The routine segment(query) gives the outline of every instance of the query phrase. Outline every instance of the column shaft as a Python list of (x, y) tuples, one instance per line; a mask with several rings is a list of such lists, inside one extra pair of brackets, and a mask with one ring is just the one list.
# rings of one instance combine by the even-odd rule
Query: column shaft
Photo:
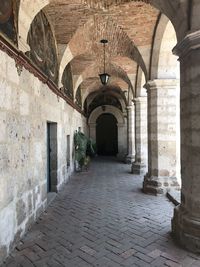
[(144, 192), (154, 194), (156, 195), (165, 193), (172, 188), (178, 189), (179, 185), (177, 181), (176, 172), (176, 159), (177, 155), (176, 146), (176, 100), (177, 80), (167, 80), (156, 80), (148, 82), (147, 86), (148, 90), (148, 173), (145, 177), (143, 187)]
[(134, 161), (135, 157), (135, 110), (134, 105), (132, 105), (127, 107), (127, 114), (128, 118), (127, 123), (127, 152), (126, 163), (130, 163), (130, 164)]
[(175, 53), (180, 56), (181, 78), (181, 174), (182, 180), (181, 199), (181, 203), (175, 210), (172, 222), (172, 230), (175, 237), (181, 244), (181, 245), (194, 252), (200, 253), (200, 89), (199, 91), (200, 83), (200, 31), (192, 33), (185, 37), (183, 41), (179, 43), (175, 49)]
[(143, 97), (139, 97), (134, 100), (135, 102), (135, 112), (136, 116), (135, 125), (135, 141), (136, 151), (135, 160), (133, 164), (132, 165), (132, 173), (142, 175), (140, 174), (145, 174), (147, 170), (148, 147), (147, 146), (147, 98), (148, 97), (144, 96)]

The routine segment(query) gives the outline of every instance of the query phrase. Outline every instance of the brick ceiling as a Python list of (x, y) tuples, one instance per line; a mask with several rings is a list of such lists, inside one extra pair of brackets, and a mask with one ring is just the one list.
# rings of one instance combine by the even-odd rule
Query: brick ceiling
[[(121, 84), (128, 84), (129, 76), (136, 73), (137, 65), (130, 57), (126, 56), (126, 49), (134, 46), (138, 47), (151, 46), (153, 34), (159, 12), (145, 1), (112, 0), (51, 0), (49, 5), (44, 10), (50, 19), (55, 31), (56, 38), (59, 45), (67, 45), (73, 42), (73, 46), (69, 47), (75, 57), (71, 62), (72, 70), (73, 74), (79, 76), (86, 72), (89, 75), (83, 78), (88, 81), (83, 83), (83, 87), (91, 85), (94, 80), (93, 73), (89, 74), (86, 69), (91, 69), (91, 66), (97, 65), (97, 73), (101, 69), (103, 60), (102, 57), (103, 53), (102, 46), (99, 42), (101, 38), (106, 38), (110, 41), (106, 49), (107, 55), (106, 59), (108, 71), (112, 69), (115, 76), (113, 79), (122, 80)], [(78, 53), (79, 48), (86, 51)], [(81, 28), (81, 35), (76, 34)], [(113, 65), (116, 70), (113, 71)]]

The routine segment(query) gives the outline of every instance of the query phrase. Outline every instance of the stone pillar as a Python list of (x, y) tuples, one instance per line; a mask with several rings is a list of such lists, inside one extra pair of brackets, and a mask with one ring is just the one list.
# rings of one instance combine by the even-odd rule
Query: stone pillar
[(127, 117), (128, 115), (127, 122), (127, 150), (126, 163), (130, 163), (131, 164), (135, 159), (135, 109), (134, 105), (129, 105), (131, 106), (127, 106)]
[(167, 80), (162, 80), (157, 80), (149, 81), (146, 86), (147, 87), (148, 101), (148, 174), (144, 177), (143, 190), (144, 192), (156, 195), (165, 193), (171, 189), (171, 188), (178, 189), (179, 185), (177, 181), (176, 172), (176, 102), (176, 92), (178, 83), (177, 80), (165, 79)]
[(96, 143), (96, 123), (90, 123), (89, 126), (89, 134), (90, 138), (92, 138)]
[(132, 173), (135, 174), (142, 175), (140, 174), (145, 174), (147, 170), (148, 146), (147, 148), (147, 96), (142, 96), (144, 97), (139, 97), (134, 99), (135, 107), (136, 120), (135, 121), (135, 141), (136, 151), (135, 160), (133, 164), (132, 162)]
[(177, 241), (181, 242), (181, 245), (193, 252), (200, 253), (200, 31), (197, 31), (188, 35), (175, 47), (174, 52), (180, 57), (181, 79), (181, 109), (180, 113), (181, 119), (181, 176), (182, 180), (181, 199), (181, 204), (175, 209), (172, 221), (172, 231)]
[(126, 140), (125, 142), (126, 136), (125, 138), (126, 134), (126, 125), (123, 123), (119, 123), (117, 124), (118, 128), (118, 151), (117, 158), (120, 160), (124, 160), (124, 159), (126, 155), (127, 150), (126, 145)]

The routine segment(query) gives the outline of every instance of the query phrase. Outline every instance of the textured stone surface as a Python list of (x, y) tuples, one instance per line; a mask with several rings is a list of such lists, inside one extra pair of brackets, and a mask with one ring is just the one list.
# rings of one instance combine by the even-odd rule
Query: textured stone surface
[[(0, 125), (1, 129), (0, 134), (0, 233), (0, 245), (1, 249), (0, 258), (0, 262), (13, 246), (18, 235), (22, 236), (27, 229), (46, 207), (47, 195), (47, 128), (47, 122), (57, 122), (58, 128), (57, 138), (58, 140), (58, 161), (57, 184), (54, 186), (59, 190), (63, 183), (67, 182), (73, 170), (73, 164), (67, 169), (66, 150), (66, 137), (69, 133), (72, 141), (74, 132), (80, 126), (84, 132), (86, 126), (84, 117), (50, 91), (48, 87), (27, 71), (23, 70), (21, 76), (18, 76), (14, 60), (9, 57), (4, 53), (0, 51), (0, 56), (5, 64), (0, 71)], [(64, 167), (67, 172), (62, 172)], [(71, 140), (71, 152), (73, 145)], [(70, 156), (72, 163), (72, 152)]]
[(200, 131), (199, 116), (200, 112), (199, 105), (200, 100), (199, 85), (200, 79), (199, 74), (200, 66), (199, 62), (200, 58), (199, 48), (196, 44), (200, 42), (200, 31), (189, 34), (181, 43), (179, 43), (175, 50), (180, 57), (181, 69), (181, 74), (182, 78), (181, 83), (181, 155), (181, 167), (182, 165), (181, 174), (182, 178), (181, 201), (181, 205), (175, 209), (174, 216), (172, 223), (173, 233), (183, 246), (184, 246), (190, 250), (200, 252), (200, 227), (199, 223), (200, 219), (200, 195), (199, 191), (200, 187), (200, 166), (199, 162), (200, 152)]
[(136, 176), (129, 174), (129, 166), (118, 163), (113, 159), (101, 158), (93, 162), (88, 172), (77, 174), (73, 176), (69, 183), (50, 206), (47, 211), (32, 228), (16, 249), (3, 267), (30, 266), (60, 266), (78, 267), (89, 266), (93, 267), (144, 266), (183, 266), (187, 267), (192, 266), (199, 266), (200, 258), (177, 247), (172, 240), (170, 233), (170, 223), (173, 210), (173, 205), (164, 197), (157, 198), (153, 196), (146, 195), (141, 192), (142, 182), (142, 177)]
[(126, 163), (127, 163), (131, 164), (135, 159), (135, 109), (134, 105), (131, 105), (127, 106), (127, 133), (127, 150)]
[(177, 80), (164, 79), (166, 80), (158, 80), (150, 81), (148, 85), (148, 143), (149, 141), (148, 148), (148, 174), (145, 176), (143, 188), (144, 192), (154, 194), (160, 194), (165, 193), (171, 189), (169, 188), (179, 189), (178, 181), (176, 176), (177, 164), (177, 152), (176, 139), (177, 135), (176, 118), (176, 114), (177, 110), (176, 101)]
[(132, 173), (140, 175), (141, 174), (145, 174), (147, 170), (148, 153), (147, 130), (147, 96), (142, 96), (144, 97), (139, 97), (134, 99), (135, 107), (135, 141), (136, 151), (135, 160), (132, 165)]

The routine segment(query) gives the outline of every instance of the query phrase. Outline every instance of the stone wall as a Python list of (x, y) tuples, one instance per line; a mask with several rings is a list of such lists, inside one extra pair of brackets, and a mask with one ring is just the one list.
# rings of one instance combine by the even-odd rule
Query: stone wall
[(81, 127), (82, 131), (86, 132), (86, 119), (62, 99), (57, 96), (44, 84), (26, 70), (22, 71), (21, 76), (18, 75), (14, 60), (9, 57), (6, 53), (0, 51), (1, 64), (0, 75), (0, 234), (0, 262), (6, 257), (8, 253), (24, 233), (31, 224), (45, 208), (47, 204), (47, 122), (53, 122), (57, 123), (57, 148), (58, 152), (57, 187), (59, 191), (63, 184), (67, 182), (74, 168), (74, 166), (71, 153), (71, 163), (70, 167), (67, 166), (67, 135), (70, 135), (71, 143), (71, 152), (73, 151), (73, 137), (74, 131)]

